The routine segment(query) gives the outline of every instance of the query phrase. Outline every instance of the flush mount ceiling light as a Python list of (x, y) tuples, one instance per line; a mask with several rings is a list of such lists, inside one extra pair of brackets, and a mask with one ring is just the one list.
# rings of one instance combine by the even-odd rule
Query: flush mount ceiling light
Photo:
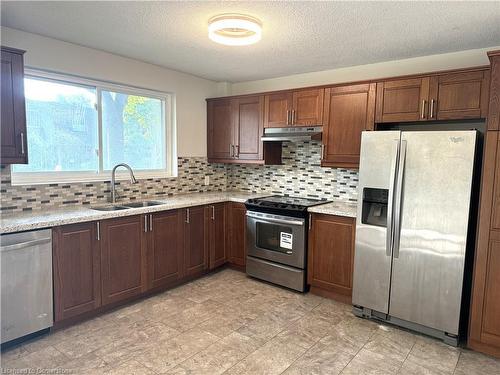
[(224, 14), (213, 17), (209, 20), (208, 33), (210, 39), (215, 42), (226, 45), (237, 46), (254, 44), (260, 40), (262, 35), (262, 26), (259, 20), (253, 17), (239, 14)]

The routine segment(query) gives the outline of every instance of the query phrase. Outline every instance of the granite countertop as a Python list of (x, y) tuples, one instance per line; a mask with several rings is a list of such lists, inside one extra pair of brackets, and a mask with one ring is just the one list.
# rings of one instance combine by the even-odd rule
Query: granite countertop
[(335, 201), (333, 202), (308, 208), (308, 212), (332, 215), (342, 216), (355, 218), (357, 215), (357, 203), (352, 202), (340, 201)]
[[(26, 212), (2, 214), (0, 221), (0, 234), (11, 233), (52, 227), (57, 226), (83, 222), (94, 221), (127, 216), (145, 214), (156, 212), (208, 204), (220, 203), (229, 201), (243, 203), (248, 199), (263, 196), (267, 196), (270, 194), (255, 194), (239, 192), (212, 192), (208, 193), (200, 193), (182, 194), (171, 196), (165, 199), (160, 200), (150, 199), (164, 204), (153, 206), (114, 211), (100, 211), (91, 209), (89, 206), (77, 206), (47, 210), (41, 210)], [(312, 207), (308, 211), (314, 213), (319, 213), (351, 217), (356, 217), (356, 203), (339, 201)], [(118, 206), (126, 202), (117, 202)]]
[[(100, 211), (91, 209), (89, 206), (77, 206), (48, 210), (41, 210), (25, 212), (2, 214), (0, 221), (0, 233), (3, 234), (51, 227), (75, 223), (93, 221), (127, 216), (144, 214), (200, 205), (219, 203), (230, 201), (244, 203), (247, 199), (260, 196), (265, 196), (270, 194), (253, 194), (238, 192), (213, 192), (209, 193), (196, 193), (175, 195), (164, 199), (149, 199), (160, 202), (164, 204), (153, 206), (114, 211)], [(118, 206), (126, 202), (117, 202)]]

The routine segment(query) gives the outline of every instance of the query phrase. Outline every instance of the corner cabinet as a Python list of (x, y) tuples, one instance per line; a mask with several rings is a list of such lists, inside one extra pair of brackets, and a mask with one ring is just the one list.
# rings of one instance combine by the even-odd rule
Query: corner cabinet
[[(500, 220), (500, 132), (496, 130), (489, 130), (486, 134), (479, 211), (479, 219), (474, 266), (469, 328), (468, 347), (500, 358)], [(489, 54), (492, 66), (488, 123), (490, 129), (498, 129), (500, 106), (499, 94), (500, 90), (500, 50)]]
[(308, 262), (307, 277), (312, 293), (335, 299), (341, 302), (350, 304), (352, 295), (353, 265), (354, 257), (355, 219), (353, 218), (330, 215), (318, 214), (312, 214), (310, 218), (310, 222), (308, 246)]
[(321, 160), (321, 166), (326, 167), (355, 168), (359, 167), (359, 162), (362, 130), (374, 130), (375, 95), (376, 85), (373, 83), (343, 86), (336, 86), (325, 89), (324, 113), (323, 142)]
[(324, 88), (310, 89), (288, 91), (265, 95), (264, 127), (279, 127), (302, 126), (323, 126), (323, 104)]
[(456, 73), (440, 74), (405, 79), (389, 80), (377, 83), (376, 112), (376, 123), (408, 122), (443, 120), (477, 119), (486, 117), (488, 108), (489, 69), (474, 69), (469, 71), (461, 71)]
[(1, 79), (1, 137), (0, 164), (28, 164), (28, 155), (26, 125), (26, 117), (24, 87), (24, 66), (23, 57), (24, 51), (6, 47), (1, 47), (1, 71), (0, 75)]

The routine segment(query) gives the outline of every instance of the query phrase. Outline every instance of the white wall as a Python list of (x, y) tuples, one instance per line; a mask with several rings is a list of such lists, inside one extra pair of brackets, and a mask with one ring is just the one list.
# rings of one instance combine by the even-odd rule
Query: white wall
[(322, 71), (279, 77), (270, 79), (233, 83), (228, 91), (227, 95), (235, 95), (318, 85), (320, 85), (374, 79), (395, 76), (428, 72), (485, 65), (490, 64), (485, 52), (500, 49), (500, 46), (488, 48), (471, 50), (400, 60)]
[(1, 44), (12, 47), (26, 50), (25, 63), (27, 67), (36, 68), (71, 74), (94, 79), (102, 80), (166, 92), (176, 93), (177, 136), (178, 140), (177, 149), (179, 156), (206, 156), (206, 105), (205, 98), (216, 96), (220, 89), (216, 82), (150, 64), (101, 51), (9, 28), (1, 27)]

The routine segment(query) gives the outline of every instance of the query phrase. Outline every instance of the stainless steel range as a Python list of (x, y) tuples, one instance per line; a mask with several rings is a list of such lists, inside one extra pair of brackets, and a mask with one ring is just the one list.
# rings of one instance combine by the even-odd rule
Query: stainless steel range
[(326, 200), (320, 200), (279, 196), (272, 196), (261, 198), (251, 199), (246, 202), (247, 212), (247, 221), (246, 242), (247, 252), (246, 273), (251, 276), (293, 289), (301, 292), (305, 290), (307, 249), (308, 207), (328, 203)]

